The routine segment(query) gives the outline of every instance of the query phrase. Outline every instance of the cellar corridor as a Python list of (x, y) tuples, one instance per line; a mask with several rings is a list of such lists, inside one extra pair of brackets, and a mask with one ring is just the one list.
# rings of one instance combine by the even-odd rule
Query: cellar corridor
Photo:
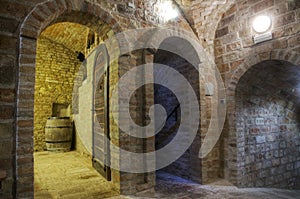
[(300, 0), (89, 0), (1, 0), (0, 19), (0, 199), (54, 199), (58, 198), (83, 199), (105, 198), (116, 199), (146, 198), (171, 199), (241, 199), (288, 199), (300, 198), (300, 13)]

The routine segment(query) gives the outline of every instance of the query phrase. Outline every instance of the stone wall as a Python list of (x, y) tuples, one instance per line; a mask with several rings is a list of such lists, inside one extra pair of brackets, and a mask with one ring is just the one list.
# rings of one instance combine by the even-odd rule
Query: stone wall
[[(15, 74), (16, 68), (15, 64), (17, 59), (15, 47), (17, 43), (17, 39), (3, 34), (0, 37), (0, 41), (1, 45), (0, 50), (0, 138), (0, 170), (5, 173), (5, 178), (0, 180), (1, 182), (2, 188), (0, 188), (0, 198), (3, 194), (4, 197), (12, 197), (12, 191), (14, 187), (14, 177), (13, 179), (14, 170), (13, 168), (15, 156), (15, 145), (14, 141), (15, 139), (14, 128), (15, 120), (14, 122), (15, 110), (15, 97), (16, 87), (15, 83), (16, 79)], [(18, 23), (12, 20), (3, 24), (2, 30), (5, 32), (16, 31)], [(21, 120), (19, 124), (27, 128), (32, 124), (32, 120), (28, 122)], [(30, 68), (28, 70), (34, 72), (34, 69)], [(9, 24), (13, 24), (10, 26)]]
[[(295, 64), (299, 64), (299, 41), (298, 43), (299, 33), (300, 8), (299, 1), (288, 1), (266, 0), (250, 1), (242, 1), (234, 5), (223, 15), (216, 31), (214, 45), (215, 43), (215, 59), (216, 63), (225, 83), (227, 98), (227, 125), (223, 132), (224, 158), (224, 174), (225, 178), (238, 185), (244, 184), (241, 179), (243, 168), (240, 163), (242, 161), (244, 142), (239, 140), (239, 135), (236, 128), (236, 118), (235, 93), (239, 80), (246, 71), (256, 64), (266, 60), (285, 60)], [(256, 15), (265, 14), (270, 15), (273, 21), (271, 31), (274, 39), (258, 44), (254, 44), (253, 39), (254, 33), (252, 29), (252, 21)]]
[[(126, 132), (116, 124), (123, 123), (130, 127), (134, 123), (140, 126), (144, 126), (149, 124), (149, 118), (148, 116), (149, 108), (154, 102), (152, 85), (146, 85), (139, 88), (136, 87), (139, 82), (144, 81), (143, 78), (153, 78), (153, 75), (140, 72), (136, 73), (136, 79), (124, 82), (129, 89), (137, 88), (132, 95), (129, 100), (129, 114), (125, 111), (125, 107), (112, 107), (112, 109), (119, 118), (112, 120), (114, 124), (114, 128), (118, 128), (119, 133), (117, 142), (118, 146), (124, 150), (136, 153), (150, 152), (154, 150), (154, 139), (152, 138), (145, 139), (132, 136), (127, 133), (131, 132)], [(120, 171), (120, 188), (122, 193), (130, 195), (149, 196), (154, 193), (155, 179), (155, 172), (143, 173), (133, 173)], [(118, 70), (118, 77), (115, 76), (114, 79), (117, 80), (136, 66), (143, 64), (143, 50), (137, 50), (130, 53), (120, 56), (118, 62), (119, 67)], [(127, 159), (122, 152), (119, 152), (120, 159), (119, 161), (120, 167), (127, 167), (134, 168), (142, 166), (147, 167), (147, 162), (136, 160), (136, 157), (126, 154)], [(122, 88), (124, 85), (119, 84), (113, 89), (118, 89), (118, 92), (125, 92)], [(125, 94), (119, 94), (118, 102), (125, 99), (121, 96)], [(144, 133), (141, 129), (140, 133)]]
[[(190, 23), (188, 24), (183, 13), (179, 10), (179, 18), (165, 24), (160, 16), (158, 12), (153, 12), (153, 6), (161, 2), (156, 0), (145, 1), (141, 0), (129, 1), (125, 0), (115, 1), (89, 0), (85, 1), (81, 0), (76, 1), (68, 0), (53, 0), (49, 1), (37, 0), (29, 0), (19, 1), (3, 0), (1, 8), (0, 20), (1, 26), (1, 68), (1, 93), (4, 93), (6, 97), (1, 97), (1, 126), (3, 123), (4, 133), (8, 139), (4, 140), (4, 145), (8, 144), (3, 154), (12, 154), (7, 160), (8, 155), (4, 157), (9, 164), (5, 166), (10, 182), (15, 175), (15, 188), (10, 185), (5, 187), (5, 192), (12, 196), (14, 190), (16, 196), (21, 197), (31, 197), (33, 188), (33, 159), (32, 155), (33, 145), (33, 132), (34, 102), (33, 98), (34, 94), (35, 62), (37, 38), (44, 29), (53, 23), (63, 21), (68, 21), (90, 26), (93, 24), (99, 24), (93, 27), (95, 32), (99, 32), (104, 29), (99, 22), (111, 26), (115, 33), (120, 32), (122, 28), (128, 28), (145, 27), (161, 25), (171, 25), (180, 26), (191, 31)], [(194, 21), (195, 29), (201, 27), (202, 21), (207, 17), (211, 10), (206, 8), (206, 12), (198, 11), (201, 8), (212, 4), (214, 8), (218, 8), (218, 4), (213, 4), (209, 1), (203, 1), (203, 4), (194, 6), (191, 18), (197, 18), (201, 12), (201, 19)], [(128, 7), (128, 2), (134, 2), (135, 8)], [(213, 29), (207, 28), (208, 35), (212, 35)], [(214, 18), (214, 21), (218, 21), (219, 16)], [(202, 31), (198, 31), (198, 35), (202, 35)], [(218, 13), (223, 12), (224, 8)]]
[[(156, 14), (152, 12), (152, 2), (137, 1), (135, 5), (138, 11), (132, 13), (127, 11), (127, 1), (121, 1), (117, 3), (109, 1), (77, 1), (63, 0), (41, 1), (14, 1), (4, 0), (1, 9), (1, 22), (2, 26), (1, 35), (1, 52), (4, 56), (5, 61), (3, 61), (6, 69), (1, 73), (1, 77), (9, 77), (9, 80), (3, 83), (4, 92), (8, 93), (10, 101), (1, 105), (3, 121), (8, 128), (7, 133), (13, 132), (13, 136), (9, 136), (10, 143), (6, 150), (12, 156), (8, 159), (12, 161), (7, 167), (8, 175), (8, 180), (12, 180), (14, 175), (15, 187), (7, 186), (5, 190), (9, 195), (14, 195), (20, 198), (27, 197), (32, 197), (33, 191), (33, 139), (34, 96), (36, 47), (37, 39), (41, 32), (48, 26), (56, 21), (67, 21), (74, 22), (89, 26), (95, 22), (101, 21), (109, 25), (113, 29), (115, 33), (121, 31), (121, 27), (146, 27), (158, 21)], [(178, 21), (173, 21), (174, 24), (180, 24), (188, 29), (189, 27), (182, 16)], [(102, 26), (97, 26), (96, 31)], [(15, 95), (17, 95), (18, 100), (15, 100)], [(15, 145), (19, 146), (16, 149)]]
[[(240, 152), (242, 157), (239, 164), (243, 167), (241, 181), (241, 186), (248, 187), (265, 187), (288, 188), (299, 188), (300, 149), (299, 134), (299, 109), (297, 92), (300, 72), (297, 66), (293, 66), (276, 61), (271, 62), (269, 61), (253, 66), (241, 79), (237, 89), (236, 98), (237, 107), (236, 111), (237, 119), (237, 132), (239, 137), (243, 140), (244, 146)], [(284, 82), (288, 76), (289, 78), (288, 82)]]
[[(8, 172), (3, 191), (9, 198), (13, 195), (19, 198), (32, 197), (33, 189), (33, 120), (36, 46), (38, 36), (50, 24), (60, 21), (70, 21), (93, 27), (95, 32), (99, 32), (103, 27), (99, 23), (107, 24), (116, 34), (123, 29), (131, 28), (167, 25), (173, 25), (182, 27), (192, 32), (192, 27), (207, 51), (212, 52), (212, 41), (217, 23), (224, 13), (223, 19), (219, 24), (215, 45), (216, 61), (222, 73), (228, 89), (229, 97), (229, 110), (224, 142), (225, 149), (224, 156), (224, 176), (237, 184), (238, 160), (236, 155), (238, 146), (236, 137), (235, 110), (234, 98), (235, 94), (235, 88), (239, 79), (245, 71), (253, 65), (263, 60), (278, 58), (288, 60), (293, 63), (300, 64), (295, 52), (299, 52), (299, 6), (298, 1), (262, 0), (237, 1), (231, 0), (224, 4), (219, 1), (196, 1), (192, 5), (191, 12), (186, 12), (191, 24), (187, 23), (184, 14), (180, 13), (179, 18), (168, 23), (163, 23), (157, 12), (153, 12), (153, 5), (161, 1), (151, 1), (136, 0), (134, 9), (129, 8), (127, 0), (114, 1), (86, 0), (56, 0), (44, 1), (40, 0), (34, 1), (30, 0), (18, 1), (3, 0), (1, 8), (0, 20), (1, 26), (1, 80), (0, 85), (1, 93), (1, 132), (7, 138), (0, 142), (6, 146), (0, 156), (7, 163), (2, 168)], [(273, 32), (274, 40), (259, 45), (253, 46), (251, 35), (250, 21), (254, 15), (265, 11), (273, 13), (275, 20)], [(125, 193), (135, 193), (153, 187), (154, 173), (137, 175), (124, 173), (116, 176), (116, 181), (123, 181), (121, 185)], [(134, 66), (136, 62), (142, 55), (137, 56), (125, 55), (120, 58), (120, 71), (114, 73), (116, 80), (129, 68)], [(142, 143), (138, 140), (124, 139), (117, 133), (113, 135), (116, 144), (131, 150), (145, 150), (133, 146)], [(148, 150), (153, 149), (153, 140), (149, 139), (144, 144)], [(211, 167), (216, 161), (212, 157), (204, 167)], [(205, 118), (210, 115), (210, 110), (201, 112), (201, 117)], [(112, 132), (118, 132), (119, 130), (116, 124), (112, 122)], [(205, 131), (207, 121), (203, 119), (201, 129)], [(201, 99), (201, 106), (211, 100)], [(220, 151), (212, 153), (211, 157), (223, 151), (222, 147)], [(215, 167), (209, 176), (215, 174)], [(227, 11), (227, 9), (236, 2), (237, 3)], [(127, 145), (132, 142), (132, 148)], [(144, 181), (150, 182), (145, 186)], [(154, 103), (149, 99), (149, 104)], [(136, 114), (136, 119), (141, 115)], [(205, 76), (209, 79), (209, 75)]]
[(57, 43), (42, 37), (38, 39), (36, 62), (36, 70), (35, 97), (34, 106), (35, 104), (34, 113), (34, 151), (41, 151), (46, 150), (45, 141), (45, 127), (47, 118), (52, 116), (52, 108), (54, 103), (72, 105), (72, 95), (75, 77), (81, 63), (77, 58), (77, 54), (69, 49)]
[[(26, 6), (10, 1), (3, 1), (0, 14), (1, 23), (0, 42), (0, 106), (0, 146), (0, 170), (6, 172), (6, 177), (0, 180), (2, 187), (0, 190), (0, 198), (12, 198), (15, 194), (16, 185), (15, 177), (16, 169), (15, 165), (17, 161), (23, 162), (23, 167), (18, 168), (21, 175), (26, 173), (26, 179), (33, 181), (33, 172), (27, 170), (28, 167), (32, 167), (33, 163), (33, 158), (29, 156), (16, 157), (16, 124), (20, 125), (19, 128), (23, 135), (26, 135), (33, 131), (33, 110), (31, 113), (25, 112), (29, 109), (33, 109), (33, 90), (28, 89), (27, 85), (20, 85), (24, 90), (19, 92), (26, 102), (27, 102), (30, 97), (32, 105), (27, 105), (27, 103), (22, 103), (19, 108), (21, 110), (17, 115), (16, 94), (18, 90), (17, 82), (18, 82), (16, 74), (18, 70), (17, 62), (18, 58), (18, 27), (28, 11), (30, 10), (30, 6)], [(34, 74), (35, 70), (33, 65), (28, 65), (20, 71), (22, 79), (26, 78), (21, 74), (28, 73), (27, 78), (34, 81)], [(33, 146), (33, 144), (29, 144), (33, 140), (28, 136), (18, 143), (23, 145), (27, 149)], [(35, 45), (28, 44), (27, 50), (22, 51), (34, 51)], [(24, 154), (22, 149), (19, 148), (20, 154)], [(25, 59), (32, 59), (28, 55)], [(18, 120), (16, 120), (16, 115), (20, 116)], [(22, 183), (18, 183), (20, 186)]]
[[(154, 94), (155, 104), (160, 104), (166, 109), (167, 115), (171, 117), (166, 121), (166, 122), (162, 129), (155, 137), (156, 150), (160, 149), (164, 147), (172, 141), (177, 133), (178, 129), (181, 124), (181, 117), (186, 117), (181, 115), (190, 113), (181, 113), (182, 106), (176, 107), (180, 104), (178, 100), (172, 91), (165, 87), (160, 85), (156, 84), (154, 88)], [(199, 127), (198, 134), (194, 140), (194, 142), (182, 156), (178, 159), (168, 166), (160, 170), (162, 170), (185, 179), (194, 181), (199, 183), (202, 182), (201, 177), (201, 164), (198, 155), (201, 141), (200, 136), (200, 129)], [(154, 63), (164, 64), (176, 70), (185, 77), (192, 87), (199, 101), (200, 96), (199, 83), (199, 72), (195, 69), (193, 65), (189, 64), (185, 59), (171, 52), (166, 51), (162, 50), (158, 50), (154, 57)], [(160, 70), (155, 70), (154, 76), (154, 80), (158, 83), (158, 79), (167, 81), (164, 73), (160, 73)], [(179, 93), (185, 93), (186, 91), (184, 87), (178, 87)], [(181, 146), (177, 146), (171, 150), (176, 151)], [(159, 165), (160, 160), (158, 158), (155, 162)], [(189, 126), (188, 128), (183, 128), (188, 131), (191, 130)], [(195, 109), (191, 107), (191, 111)], [(157, 125), (156, 128), (160, 128)], [(186, 97), (188, 98), (188, 94)]]

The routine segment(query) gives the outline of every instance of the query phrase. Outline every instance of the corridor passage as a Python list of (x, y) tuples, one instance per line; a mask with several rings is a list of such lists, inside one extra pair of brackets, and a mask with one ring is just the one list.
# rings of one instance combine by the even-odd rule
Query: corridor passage
[(117, 199), (145, 199), (149, 198), (180, 199), (197, 199), (201, 198), (206, 199), (224, 199), (228, 198), (233, 199), (295, 199), (300, 197), (300, 191), (279, 189), (257, 188), (252, 188), (240, 189), (223, 180), (210, 185), (200, 185), (174, 176), (164, 172), (157, 173), (156, 190), (155, 195), (144, 197), (124, 196), (120, 196), (117, 192), (112, 189), (112, 185), (99, 175), (92, 167), (89, 159), (79, 154), (78, 152), (72, 151), (73, 152), (61, 153), (38, 152), (34, 154), (35, 160), (35, 199), (100, 199), (104, 198)]

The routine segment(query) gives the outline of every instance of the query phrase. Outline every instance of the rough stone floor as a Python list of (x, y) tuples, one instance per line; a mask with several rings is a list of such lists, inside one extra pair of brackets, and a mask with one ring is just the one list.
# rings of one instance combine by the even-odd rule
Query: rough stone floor
[[(112, 190), (111, 184), (104, 179), (92, 168), (90, 160), (76, 152), (60, 153), (39, 152), (41, 153), (35, 153), (35, 199), (54, 199), (58, 198), (71, 199), (87, 199), (102, 198), (119, 199), (142, 198), (140, 197), (118, 196), (117, 192)], [(157, 179), (156, 194), (152, 197), (143, 197), (143, 198), (188, 199), (208, 198), (209, 199), (294, 199), (300, 199), (300, 190), (266, 189), (268, 188), (255, 188), (239, 189), (222, 180), (213, 184), (207, 185), (199, 185), (171, 175), (159, 171)]]
[(240, 189), (223, 180), (207, 185), (202, 185), (196, 184), (174, 176), (170, 175), (166, 173), (159, 173), (157, 180), (156, 193), (156, 198), (165, 198), (196, 199), (200, 198), (215, 199), (300, 199), (300, 190), (287, 190), (279, 189), (257, 188), (248, 188)]

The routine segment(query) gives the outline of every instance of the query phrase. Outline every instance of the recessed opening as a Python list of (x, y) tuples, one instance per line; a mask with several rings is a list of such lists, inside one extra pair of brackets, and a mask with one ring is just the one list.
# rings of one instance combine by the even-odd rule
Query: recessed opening
[[(90, 54), (100, 42), (99, 35), (86, 26), (75, 23), (67, 22), (62, 22), (51, 25), (42, 32), (37, 41), (35, 94), (34, 109), (34, 177), (35, 197), (40, 198), (54, 198), (64, 196), (80, 195), (106, 197), (117, 195), (118, 193), (112, 190), (113, 184), (106, 179), (93, 167), (92, 160), (92, 153), (89, 149), (92, 144), (92, 139), (83, 140), (82, 137), (91, 137), (92, 133), (92, 126), (83, 130), (76, 128), (76, 123), (73, 118), (80, 113), (82, 104), (83, 96), (93, 97), (92, 91), (84, 93), (84, 86), (88, 85), (91, 78), (89, 74), (89, 66), (82, 59)], [(103, 31), (103, 35), (108, 34)], [(87, 84), (82, 84), (84, 80)]]
[(300, 72), (299, 67), (284, 61), (265, 61), (253, 66), (243, 75), (238, 84), (236, 94), (236, 123), (238, 131), (237, 134), (238, 138), (237, 143), (243, 143), (239, 148), (238, 159), (242, 166), (239, 186), (246, 187), (271, 187), (296, 189), (299, 185), (299, 175), (298, 171), (299, 161), (299, 118), (299, 110), (300, 92), (299, 88), (300, 82)]
[[(199, 87), (199, 73), (195, 67), (191, 64), (196, 64), (199, 60), (196, 53), (193, 48), (188, 42), (176, 37), (171, 37), (162, 42), (160, 47), (154, 55), (154, 63), (166, 65), (180, 73), (189, 83), (192, 87), (199, 101), (200, 92)], [(191, 145), (179, 158), (174, 160), (169, 166), (156, 170), (157, 192), (164, 192), (168, 187), (180, 182), (193, 183), (201, 183), (201, 164), (198, 156), (200, 145), (200, 130), (194, 139), (194, 141)], [(163, 148), (170, 144), (178, 133), (179, 126), (181, 125), (182, 117), (186, 117), (187, 112), (182, 112), (183, 108), (174, 92), (163, 85), (155, 84), (154, 87), (154, 103), (163, 106), (167, 114), (167, 118), (164, 125), (154, 127), (157, 129), (161, 129), (160, 132), (155, 135), (155, 149), (158, 150)], [(165, 73), (158, 69), (154, 71), (154, 82), (166, 78), (168, 78)], [(185, 87), (181, 85), (179, 85), (175, 88), (182, 93), (186, 92)], [(175, 146), (170, 151), (179, 151), (181, 146)], [(157, 167), (160, 167), (160, 158), (156, 158), (156, 163)], [(183, 51), (185, 52), (189, 52), (186, 58), (181, 57)], [(186, 59), (191, 58), (195, 63), (189, 63)], [(185, 130), (190, 131), (191, 129), (187, 127)]]

